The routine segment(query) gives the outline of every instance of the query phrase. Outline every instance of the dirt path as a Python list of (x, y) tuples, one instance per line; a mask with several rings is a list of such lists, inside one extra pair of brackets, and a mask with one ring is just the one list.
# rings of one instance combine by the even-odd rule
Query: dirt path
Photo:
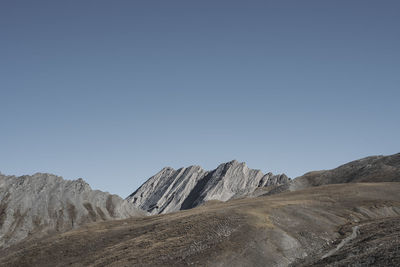
[(355, 226), (351, 228), (353, 229), (352, 234), (345, 238), (338, 244), (336, 248), (333, 249), (324, 255), (323, 255), (321, 259), (323, 259), (332, 255), (338, 251), (346, 244), (357, 237), (359, 233), (359, 226)]

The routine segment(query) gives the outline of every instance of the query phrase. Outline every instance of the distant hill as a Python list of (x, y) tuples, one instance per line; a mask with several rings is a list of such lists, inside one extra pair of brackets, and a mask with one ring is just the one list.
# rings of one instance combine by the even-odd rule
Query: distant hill
[(296, 178), (291, 182), (289, 187), (291, 191), (305, 188), (313, 186), (317, 186), (329, 184), (351, 183), (362, 182), (400, 182), (400, 153), (388, 156), (372, 156), (353, 161), (331, 170), (314, 171), (307, 173), (300, 177)]

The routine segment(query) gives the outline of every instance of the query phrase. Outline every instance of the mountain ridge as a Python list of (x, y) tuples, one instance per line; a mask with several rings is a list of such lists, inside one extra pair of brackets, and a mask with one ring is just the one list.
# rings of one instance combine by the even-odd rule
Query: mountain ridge
[(260, 170), (248, 168), (244, 162), (240, 163), (236, 159), (228, 162), (220, 164), (215, 170), (207, 171), (198, 165), (194, 165), (187, 167), (183, 167), (176, 170), (170, 167), (165, 167), (159, 172), (151, 177), (129, 196), (126, 199), (137, 207), (147, 211), (151, 214), (158, 214), (171, 212), (193, 208), (209, 200), (217, 200), (226, 201), (233, 198), (249, 196), (258, 188), (262, 187), (287, 183), (290, 179), (284, 174), (274, 175), (270, 172), (264, 175)]
[(92, 190), (89, 184), (85, 182), (82, 178), (75, 180), (64, 180), (62, 177), (46, 173), (36, 173), (32, 175), (12, 176), (0, 175), (0, 246), (8, 246), (21, 241), (29, 237), (44, 235), (53, 232), (62, 232), (73, 229), (90, 222), (120, 219), (128, 218), (132, 216), (143, 215), (142, 211), (137, 209), (118, 196), (97, 190)]
[(308, 187), (332, 184), (363, 182), (400, 182), (400, 153), (389, 155), (384, 155), (370, 156), (355, 160), (338, 166), (338, 167), (328, 170), (321, 170), (308, 172), (301, 176), (297, 177), (290, 182), (288, 189), (291, 191), (303, 189)]

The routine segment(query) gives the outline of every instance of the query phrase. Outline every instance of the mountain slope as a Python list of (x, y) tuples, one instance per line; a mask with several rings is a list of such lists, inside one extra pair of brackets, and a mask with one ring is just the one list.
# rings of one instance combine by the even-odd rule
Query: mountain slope
[(61, 232), (76, 228), (86, 223), (98, 221), (128, 218), (132, 216), (144, 214), (118, 196), (96, 190), (92, 190), (86, 182), (81, 179), (71, 181), (65, 180), (60, 177), (50, 174), (37, 173), (31, 176), (23, 176), (19, 177), (0, 175), (0, 246), (9, 246), (29, 237), (38, 236), (53, 232)]
[(344, 227), (340, 229), (342, 236), (346, 234), (353, 238), (348, 238), (344, 237), (340, 242), (336, 242), (337, 247), (333, 249), (334, 253), (329, 253), (325, 254), (320, 257), (308, 257), (292, 264), (292, 266), (315, 266), (324, 267), (329, 266), (333, 267), (340, 266), (400, 266), (400, 216), (396, 216), (373, 220), (369, 220), (353, 227), (356, 231), (355, 235), (348, 235), (349, 227)]
[(352, 227), (359, 226), (361, 230), (366, 223), (385, 219), (398, 218), (400, 211), (400, 183), (374, 183), (362, 184), (352, 183), (314, 187), (303, 190), (276, 195), (232, 200), (225, 202), (209, 202), (199, 207), (179, 212), (139, 218), (90, 224), (68, 232), (22, 243), (10, 248), (0, 251), (0, 265), (17, 266), (189, 266), (286, 266), (304, 258), (320, 259), (335, 248), (343, 240), (350, 236)]
[(274, 175), (270, 173), (264, 175), (260, 170), (249, 169), (245, 163), (240, 163), (234, 160), (230, 162), (219, 165), (215, 170), (209, 171), (205, 171), (199, 166), (193, 166), (176, 170), (168, 167), (163, 169), (158, 173), (149, 179), (137, 190), (126, 199), (139, 208), (146, 210), (152, 214), (159, 214), (188, 209), (198, 206), (206, 201), (215, 200), (226, 201), (230, 199), (247, 196), (255, 192), (257, 188), (261, 188), (267, 186), (278, 185), (287, 183), (290, 179), (285, 175)]
[(400, 153), (387, 156), (372, 156), (353, 161), (331, 170), (315, 171), (307, 173), (300, 177), (293, 179), (288, 188), (292, 191), (309, 187), (330, 184), (365, 182), (400, 182)]

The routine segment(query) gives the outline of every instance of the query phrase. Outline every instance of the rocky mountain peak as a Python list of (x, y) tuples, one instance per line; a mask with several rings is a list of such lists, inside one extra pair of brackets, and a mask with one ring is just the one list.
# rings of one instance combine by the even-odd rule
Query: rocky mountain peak
[(166, 213), (195, 207), (209, 200), (219, 200), (224, 201), (235, 198), (252, 194), (257, 188), (287, 183), (290, 179), (285, 175), (274, 175), (271, 173), (264, 175), (261, 171), (248, 168), (245, 163), (234, 160), (220, 164), (217, 168), (211, 171), (206, 171), (199, 166), (183, 167), (177, 170), (170, 168), (164, 168), (158, 173), (150, 178), (137, 190), (126, 199), (136, 206), (153, 214)]

